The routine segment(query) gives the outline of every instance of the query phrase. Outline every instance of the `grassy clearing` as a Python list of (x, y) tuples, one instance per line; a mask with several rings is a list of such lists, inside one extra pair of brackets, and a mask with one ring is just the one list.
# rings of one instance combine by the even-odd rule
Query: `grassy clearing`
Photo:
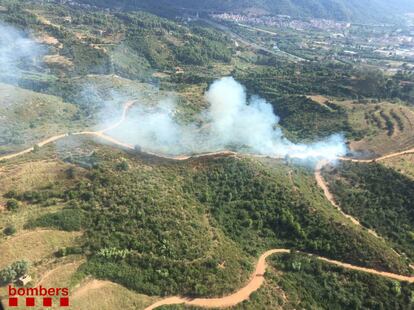
[(58, 205), (45, 208), (46, 207), (41, 207), (33, 205), (24, 205), (16, 212), (8, 212), (4, 211), (1, 213), (0, 222), (1, 236), (5, 236), (3, 231), (7, 226), (12, 226), (16, 229), (17, 233), (23, 230), (26, 223), (31, 221), (39, 217), (45, 216), (46, 214), (55, 213), (61, 210), (63, 206)]
[[(94, 75), (91, 74), (80, 77), (72, 78), (71, 83), (79, 87), (84, 86), (93, 90), (95, 94), (101, 95), (102, 99), (110, 101), (113, 97), (121, 100), (122, 105), (128, 98), (139, 99), (146, 103), (155, 103), (163, 96), (163, 92), (159, 92), (157, 88), (147, 83), (143, 83), (118, 76), (119, 75)], [(164, 93), (166, 97), (172, 94)], [(94, 96), (90, 96), (93, 98), (87, 98), (92, 101)], [(88, 93), (84, 91), (83, 95), (87, 95)]]
[(330, 111), (335, 105), (345, 109), (348, 122), (353, 134), (348, 135), (351, 150), (357, 152), (362, 153), (366, 156), (371, 156), (373, 157), (411, 148), (414, 146), (414, 111), (411, 107), (399, 104), (386, 102), (371, 102), (371, 100), (365, 100), (360, 102), (352, 100), (339, 100), (338, 98), (319, 95), (307, 96)]
[(18, 234), (3, 241), (0, 245), (0, 268), (3, 268), (8, 265), (17, 260), (26, 260), (32, 263), (37, 262), (53, 254), (57, 250), (62, 247), (72, 246), (77, 244), (78, 238), (81, 236), (81, 232), (67, 232), (51, 230), (37, 230), (33, 231), (25, 231)]
[(54, 184), (63, 179), (65, 179), (65, 171), (71, 167), (70, 165), (59, 161), (49, 160), (43, 160), (41, 161), (28, 161), (21, 164), (7, 164), (0, 166), (0, 171), (1, 175), (0, 182), (0, 204), (5, 202), (6, 199), (2, 196), (8, 192), (8, 191), (13, 190), (20, 192), (28, 191), (47, 187)]
[[(19, 232), (27, 222), (31, 221), (46, 214), (57, 212), (63, 208), (59, 200), (54, 201), (49, 207), (29, 204), (25, 202), (21, 203), (17, 211), (7, 211), (5, 207), (8, 200), (4, 195), (10, 191), (21, 193), (39, 190), (39, 189), (52, 188), (57, 184), (64, 186), (70, 186), (72, 180), (67, 177), (67, 171), (72, 165), (56, 160), (44, 160), (40, 158), (36, 159), (31, 157), (41, 156), (38, 154), (31, 153), (21, 158), (15, 159), (0, 166), (0, 208), (1, 212), (0, 221), (0, 230), (2, 233), (5, 227), (12, 226)], [(82, 170), (78, 169), (76, 173), (82, 174)], [(44, 149), (40, 153), (49, 151)]]
[(11, 152), (32, 146), (41, 140), (57, 134), (58, 133), (64, 133), (82, 127), (76, 116), (77, 112), (76, 106), (62, 101), (60, 98), (35, 92), (4, 84), (0, 84), (0, 93), (6, 94), (0, 98), (0, 154), (3, 153)]
[(381, 163), (386, 166), (394, 169), (400, 173), (409, 177), (414, 180), (414, 156), (413, 154), (409, 154), (407, 155), (401, 156), (388, 159), (382, 162)]

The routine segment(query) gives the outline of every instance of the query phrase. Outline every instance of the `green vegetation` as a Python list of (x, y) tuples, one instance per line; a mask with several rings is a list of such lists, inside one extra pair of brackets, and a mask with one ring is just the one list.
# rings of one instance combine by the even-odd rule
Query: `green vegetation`
[(414, 78), (412, 74), (401, 72), (392, 76), (388, 76), (378, 70), (363, 70), (356, 66), (348, 64), (329, 62), (325, 63), (317, 62), (309, 62), (297, 63), (285, 62), (275, 57), (263, 57), (258, 59), (257, 66), (250, 69), (236, 71), (236, 77), (240, 80), (253, 92), (267, 98), (283, 95), (299, 94), (304, 95), (313, 94), (321, 94), (329, 96), (350, 98), (355, 99), (374, 98), (379, 100), (388, 99), (398, 99), (413, 102), (412, 91), (414, 86), (411, 82)]
[(17, 261), (8, 266), (0, 271), (0, 285), (8, 284), (9, 283), (16, 280), (27, 273), (29, 267), (29, 263), (26, 261)]
[(280, 118), (280, 125), (285, 129), (297, 140), (312, 139), (316, 139), (328, 136), (335, 133), (346, 133), (350, 136), (357, 135), (350, 126), (347, 119), (347, 111), (339, 106), (332, 104), (328, 106), (324, 106), (313, 101), (303, 96), (284, 96), (272, 99), (272, 104), (275, 112)]
[(414, 254), (414, 211), (411, 204), (414, 200), (414, 181), (390, 168), (387, 168), (377, 163), (365, 164), (360, 164), (344, 162), (330, 173), (324, 173), (327, 179), (331, 190), (342, 209), (347, 213), (352, 215), (359, 219), (363, 225), (373, 229), (381, 235), (395, 243), (395, 248), (413, 258)]
[[(98, 164), (94, 168), (90, 168), (86, 178), (75, 176), (75, 187), (61, 188), (59, 197), (66, 201), (66, 209), (42, 216), (28, 223), (28, 227), (52, 227), (65, 230), (80, 229), (84, 231), (82, 249), (89, 259), (81, 271), (99, 278), (109, 279), (143, 293), (154, 295), (183, 294), (193, 296), (213, 296), (231, 292), (246, 281), (252, 268), (252, 260), (265, 250), (276, 247), (295, 248), (360, 265), (398, 272), (407, 272), (407, 267), (386, 245), (369, 234), (349, 224), (343, 225), (343, 220), (317, 192), (312, 174), (304, 169), (294, 168), (295, 178), (302, 194), (295, 193), (287, 176), (289, 167), (273, 161), (270, 168), (254, 160), (227, 158), (207, 158), (185, 162), (173, 162), (152, 158), (137, 158), (138, 154), (122, 159), (129, 165), (127, 170), (119, 169), (119, 154), (113, 150), (109, 153), (103, 147), (92, 155)], [(41, 189), (38, 194), (30, 196), (43, 197)], [(224, 261), (226, 268), (219, 267)], [(31, 200), (40, 204), (42, 200)]]
[[(270, 259), (271, 266), (283, 274), (272, 272), (266, 273), (266, 277), (286, 293), (286, 299), (280, 301), (284, 309), (366, 309), (408, 309), (414, 305), (413, 293), (413, 284), (402, 283), (359, 272), (351, 271), (319, 261), (308, 256), (293, 254), (289, 255), (275, 256)], [(265, 296), (259, 290), (257, 299), (253, 297), (253, 302)]]
[(19, 209), (20, 205), (19, 201), (18, 201), (15, 199), (9, 199), (6, 204), (6, 207), (8, 211), (17, 211)]
[(153, 68), (172, 69), (178, 65), (208, 65), (210, 61), (229, 62), (231, 58), (231, 50), (228, 48), (229, 42), (223, 35), (212, 29), (206, 29), (195, 26), (188, 29), (179, 26), (175, 23), (146, 13), (130, 13), (122, 16), (118, 16), (129, 29), (125, 42), (130, 48), (149, 61)]
[(8, 226), (3, 230), (4, 234), (8, 236), (13, 235), (16, 233), (16, 228), (14, 226), (10, 225)]
[(238, 12), (242, 11), (251, 12), (256, 10), (260, 12), (264, 11), (273, 14), (277, 14), (288, 15), (296, 17), (311, 17), (333, 19), (358, 21), (366, 23), (368, 21), (381, 21), (381, 22), (393, 20), (396, 14), (414, 9), (414, 7), (411, 2), (404, 0), (397, 0), (393, 3), (383, 0), (377, 0), (365, 3), (361, 3), (353, 1), (337, 1), (333, 2), (317, 1), (311, 1), (277, 0), (257, 0), (253, 1), (249, 0), (232, 0), (228, 1), (208, 0), (199, 2), (195, 2), (190, 0), (175, 0), (174, 2), (162, 0), (156, 4), (148, 0), (141, 1), (127, 0), (81, 0), (81, 2), (95, 5), (105, 7), (132, 9), (144, 8), (149, 10), (160, 11), (165, 14), (172, 15), (184, 8), (188, 11), (192, 12), (203, 11), (220, 11)]
[(25, 228), (29, 229), (36, 227), (48, 227), (60, 229), (66, 231), (79, 231), (83, 226), (86, 221), (84, 213), (80, 210), (76, 209), (64, 209), (56, 213), (49, 213), (39, 218), (29, 221)]
[[(241, 310), (270, 309), (330, 309), (411, 309), (414, 303), (413, 284), (403, 283), (359, 272), (347, 270), (321, 261), (304, 254), (295, 253), (275, 255), (268, 258), (268, 267), (266, 272), (264, 285), (250, 296), (249, 300), (231, 308)], [(203, 308), (175, 305), (162, 307), (162, 309), (176, 310), (195, 309), (199, 310)]]
[[(350, 26), (337, 31), (265, 28), (277, 34), (229, 25), (229, 32), (215, 29), (204, 19), (206, 11), (199, 11), (201, 19), (189, 19), (196, 12), (171, 10), (166, 18), (142, 11), (128, 10), (139, 5), (152, 12), (165, 11), (166, 0), (155, 4), (145, 1), (81, 0), (98, 5), (114, 5), (123, 9), (107, 10), (50, 2), (0, 0), (0, 20), (22, 29), (43, 44), (46, 57), (35, 64), (19, 63), (22, 77), (17, 81), (7, 76), (2, 79), (0, 105), (0, 155), (33, 146), (35, 151), (0, 164), (0, 204), (7, 207), (0, 216), (2, 234), (0, 283), (12, 281), (26, 269), (24, 263), (10, 264), (24, 258), (38, 267), (51, 260), (58, 264), (82, 256), (86, 260), (74, 276), (78, 281), (86, 275), (118, 283), (98, 289), (86, 304), (113, 304), (112, 296), (127, 296), (122, 302), (142, 306), (153, 301), (118, 285), (149, 295), (219, 296), (233, 292), (248, 280), (257, 257), (271, 247), (296, 249), (361, 266), (402, 274), (410, 274), (405, 255), (398, 256), (391, 248), (414, 258), (414, 216), (411, 208), (414, 190), (411, 158), (392, 164), (412, 179), (374, 163), (366, 165), (344, 163), (325, 175), (338, 202), (344, 210), (358, 218), (365, 227), (372, 228), (386, 239), (376, 238), (365, 229), (351, 223), (328, 202), (314, 180), (313, 169), (298, 167), (287, 161), (244, 157), (211, 156), (177, 162), (146, 155), (139, 146), (129, 153), (91, 143), (88, 138), (73, 135), (44, 147), (39, 147), (39, 141), (59, 133), (69, 133), (94, 127), (107, 106), (119, 110), (126, 100), (137, 99), (140, 104), (154, 105), (161, 98), (177, 98), (176, 118), (185, 123), (199, 121), (195, 116), (207, 105), (202, 95), (214, 79), (231, 74), (245, 86), (249, 96), (259, 95), (271, 103), (286, 136), (293, 141), (309, 141), (343, 132), (354, 149), (383, 155), (391, 150), (412, 147), (414, 115), (410, 106), (414, 101), (414, 76), (410, 63), (399, 56), (388, 58), (375, 53), (384, 37), (410, 36), (409, 28)], [(413, 305), (412, 286), (328, 265), (303, 255), (294, 254), (272, 257), (265, 285), (238, 309), (308, 308), (407, 309)], [(271, 12), (296, 12), (302, 7), (301, 16), (317, 16), (353, 19), (356, 4), (337, 1), (330, 10), (318, 1), (296, 3), (282, 0), (275, 6), (266, 0), (260, 4)], [(198, 3), (180, 0), (182, 7), (233, 8), (235, 1), (218, 2), (211, 0)], [(381, 0), (374, 0), (379, 6), (365, 15), (375, 16), (387, 6)], [(240, 10), (256, 1), (237, 1)], [(374, 39), (369, 48), (364, 48), (365, 36)], [(288, 53), (304, 57), (310, 61), (300, 61)], [(357, 52), (345, 57), (344, 48)], [(255, 44), (246, 44), (239, 36)], [(322, 41), (319, 48), (311, 44)]]

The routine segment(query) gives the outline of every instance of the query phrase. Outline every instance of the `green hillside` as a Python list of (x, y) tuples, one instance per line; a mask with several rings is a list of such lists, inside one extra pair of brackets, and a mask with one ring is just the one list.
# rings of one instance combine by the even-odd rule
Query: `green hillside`
[[(402, 151), (414, 148), (414, 56), (403, 56), (413, 49), (414, 25), (376, 25), (414, 7), (409, 1), (361, 0), (235, 0), (217, 1), (80, 0), (72, 1), (0, 0), (0, 60), (0, 128), (0, 237), (0, 296), (7, 296), (7, 284), (12, 280), (15, 261), (27, 260), (33, 286), (45, 279), (44, 286), (71, 288), (71, 305), (80, 310), (101, 310), (105, 308), (141, 309), (168, 296), (221, 297), (241, 290), (251, 278), (260, 254), (271, 249), (290, 249), (290, 254), (276, 254), (268, 259), (268, 269), (252, 278), (265, 281), (246, 301), (235, 304), (234, 309), (412, 309), (414, 305), (414, 284), (409, 284), (414, 257), (413, 154), (400, 156)], [(327, 18), (357, 21), (365, 25), (300, 29), (290, 26), (239, 25), (224, 22), (217, 26), (204, 18), (208, 13), (225, 11)], [(322, 169), (323, 181), (315, 171), (316, 160), (300, 161), (288, 154), (283, 158), (261, 157), (277, 148), (304, 149), (311, 141), (323, 148), (327, 137), (342, 134), (349, 151), (345, 156), (372, 158), (372, 162), (338, 162)], [(234, 128), (216, 130), (212, 108), (231, 106), (230, 88), (221, 89), (219, 105), (210, 100), (213, 81), (232, 76), (246, 92), (237, 108), (251, 113), (235, 113)], [(229, 135), (246, 135), (256, 142), (270, 142), (260, 154), (246, 154), (250, 141), (211, 146), (209, 139)], [(193, 133), (197, 140), (182, 158), (158, 157), (146, 151), (168, 150), (168, 145), (193, 144)], [(14, 41), (28, 42), (40, 50), (20, 57)], [(207, 151), (228, 148), (234, 151), (183, 158), (197, 153), (199, 144)], [(270, 121), (256, 121), (258, 108)], [(375, 162), (374, 158), (392, 153), (396, 156)], [(267, 131), (259, 131), (271, 121)], [(362, 223), (348, 218), (346, 212)], [(337, 260), (328, 264), (323, 258)], [(201, 19), (192, 18), (199, 11)], [(323, 156), (331, 154), (329, 146)]]
[[(108, 279), (143, 293), (151, 295), (181, 294), (199, 296), (213, 296), (231, 292), (247, 280), (255, 258), (265, 250), (280, 247), (293, 248), (360, 265), (402, 273), (408, 272), (405, 262), (392, 251), (386, 243), (344, 219), (323, 197), (308, 169), (288, 166), (283, 162), (229, 157), (203, 158), (180, 162), (174, 162), (138, 154), (128, 154), (90, 144), (88, 148), (95, 149), (94, 154), (78, 156), (73, 150), (60, 148), (65, 160), (88, 168), (85, 175), (79, 167), (66, 175), (75, 186), (67, 187), (65, 180), (40, 190), (5, 194), (23, 203), (39, 207), (54, 198), (65, 203), (65, 209), (32, 219), (27, 223), (26, 228), (47, 227), (71, 231), (85, 230), (81, 249), (66, 249), (65, 255), (82, 252), (89, 258), (81, 271), (99, 278)], [(226, 268), (218, 268), (224, 261)]]
[(365, 226), (372, 228), (383, 236), (395, 243), (395, 247), (410, 257), (414, 257), (414, 211), (412, 207), (414, 199), (414, 182), (409, 178), (391, 169), (378, 164), (366, 164), (344, 163), (326, 175), (330, 183), (330, 187), (338, 202), (347, 214), (351, 214), (359, 219)]

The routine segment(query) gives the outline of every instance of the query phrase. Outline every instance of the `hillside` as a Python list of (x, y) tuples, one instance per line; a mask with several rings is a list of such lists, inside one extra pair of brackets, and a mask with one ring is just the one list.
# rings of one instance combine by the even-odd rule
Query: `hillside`
[[(397, 5), (380, 0), (364, 1), (198, 1), (64, 1), (0, 0), (0, 68), (0, 122), (0, 300), (7, 305), (7, 287), (26, 272), (33, 278), (27, 287), (69, 287), (71, 307), (81, 310), (124, 309), (190, 309), (208, 304), (217, 308), (252, 309), (411, 309), (414, 305), (414, 217), (412, 206), (414, 187), (414, 53), (413, 26), (350, 25), (319, 21), (323, 27), (310, 26), (315, 21), (293, 20), (288, 25), (240, 24), (194, 17), (194, 12), (231, 10), (241, 12), (270, 13), (382, 22), (382, 15), (398, 14)], [(122, 8), (115, 10), (79, 5), (79, 2)]]
[(225, 12), (267, 14), (273, 14), (288, 15), (294, 17), (307, 17), (331, 19), (345, 21), (370, 22), (379, 22), (390, 21), (398, 14), (414, 11), (414, 4), (406, 0), (389, 1), (381, 0), (365, 0), (361, 1), (355, 0), (346, 1), (340, 0), (314, 0), (310, 1), (298, 0), (237, 0), (219, 1), (215, 0), (199, 1), (178, 0), (173, 2), (169, 1), (159, 1), (155, 4), (149, 1), (141, 1), (127, 0), (117, 1), (107, 0), (103, 1), (89, 0), (82, 0), (82, 2), (100, 6), (107, 6), (116, 8), (127, 9), (145, 8), (162, 12), (186, 12), (190, 11), (209, 12)]

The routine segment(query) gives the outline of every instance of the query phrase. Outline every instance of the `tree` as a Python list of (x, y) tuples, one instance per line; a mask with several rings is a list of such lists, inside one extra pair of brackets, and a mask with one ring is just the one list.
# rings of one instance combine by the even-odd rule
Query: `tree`
[(24, 275), (28, 272), (29, 267), (29, 263), (27, 261), (23, 260), (21, 261), (17, 261), (13, 263), (10, 267), (13, 269), (17, 276), (18, 277), (20, 277)]
[(9, 199), (6, 204), (7, 210), (10, 211), (15, 211), (19, 208), (20, 204), (16, 199)]
[(15, 190), (11, 190), (9, 191), (5, 194), (4, 195), (5, 198), (16, 198), (18, 195), (16, 191)]
[(116, 169), (119, 171), (127, 171), (129, 168), (129, 166), (127, 162), (125, 161), (123, 161), (121, 162), (116, 165)]
[(10, 235), (14, 235), (16, 232), (16, 228), (14, 226), (10, 225), (11, 226), (7, 226), (4, 230), (4, 232), (3, 230), (4, 234), (10, 236)]
[(75, 169), (72, 167), (69, 168), (65, 171), (67, 178), (72, 179), (75, 177)]
[(16, 273), (11, 266), (9, 266), (0, 271), (0, 284), (3, 285), (12, 282), (15, 278), (16, 280), (17, 275)]

